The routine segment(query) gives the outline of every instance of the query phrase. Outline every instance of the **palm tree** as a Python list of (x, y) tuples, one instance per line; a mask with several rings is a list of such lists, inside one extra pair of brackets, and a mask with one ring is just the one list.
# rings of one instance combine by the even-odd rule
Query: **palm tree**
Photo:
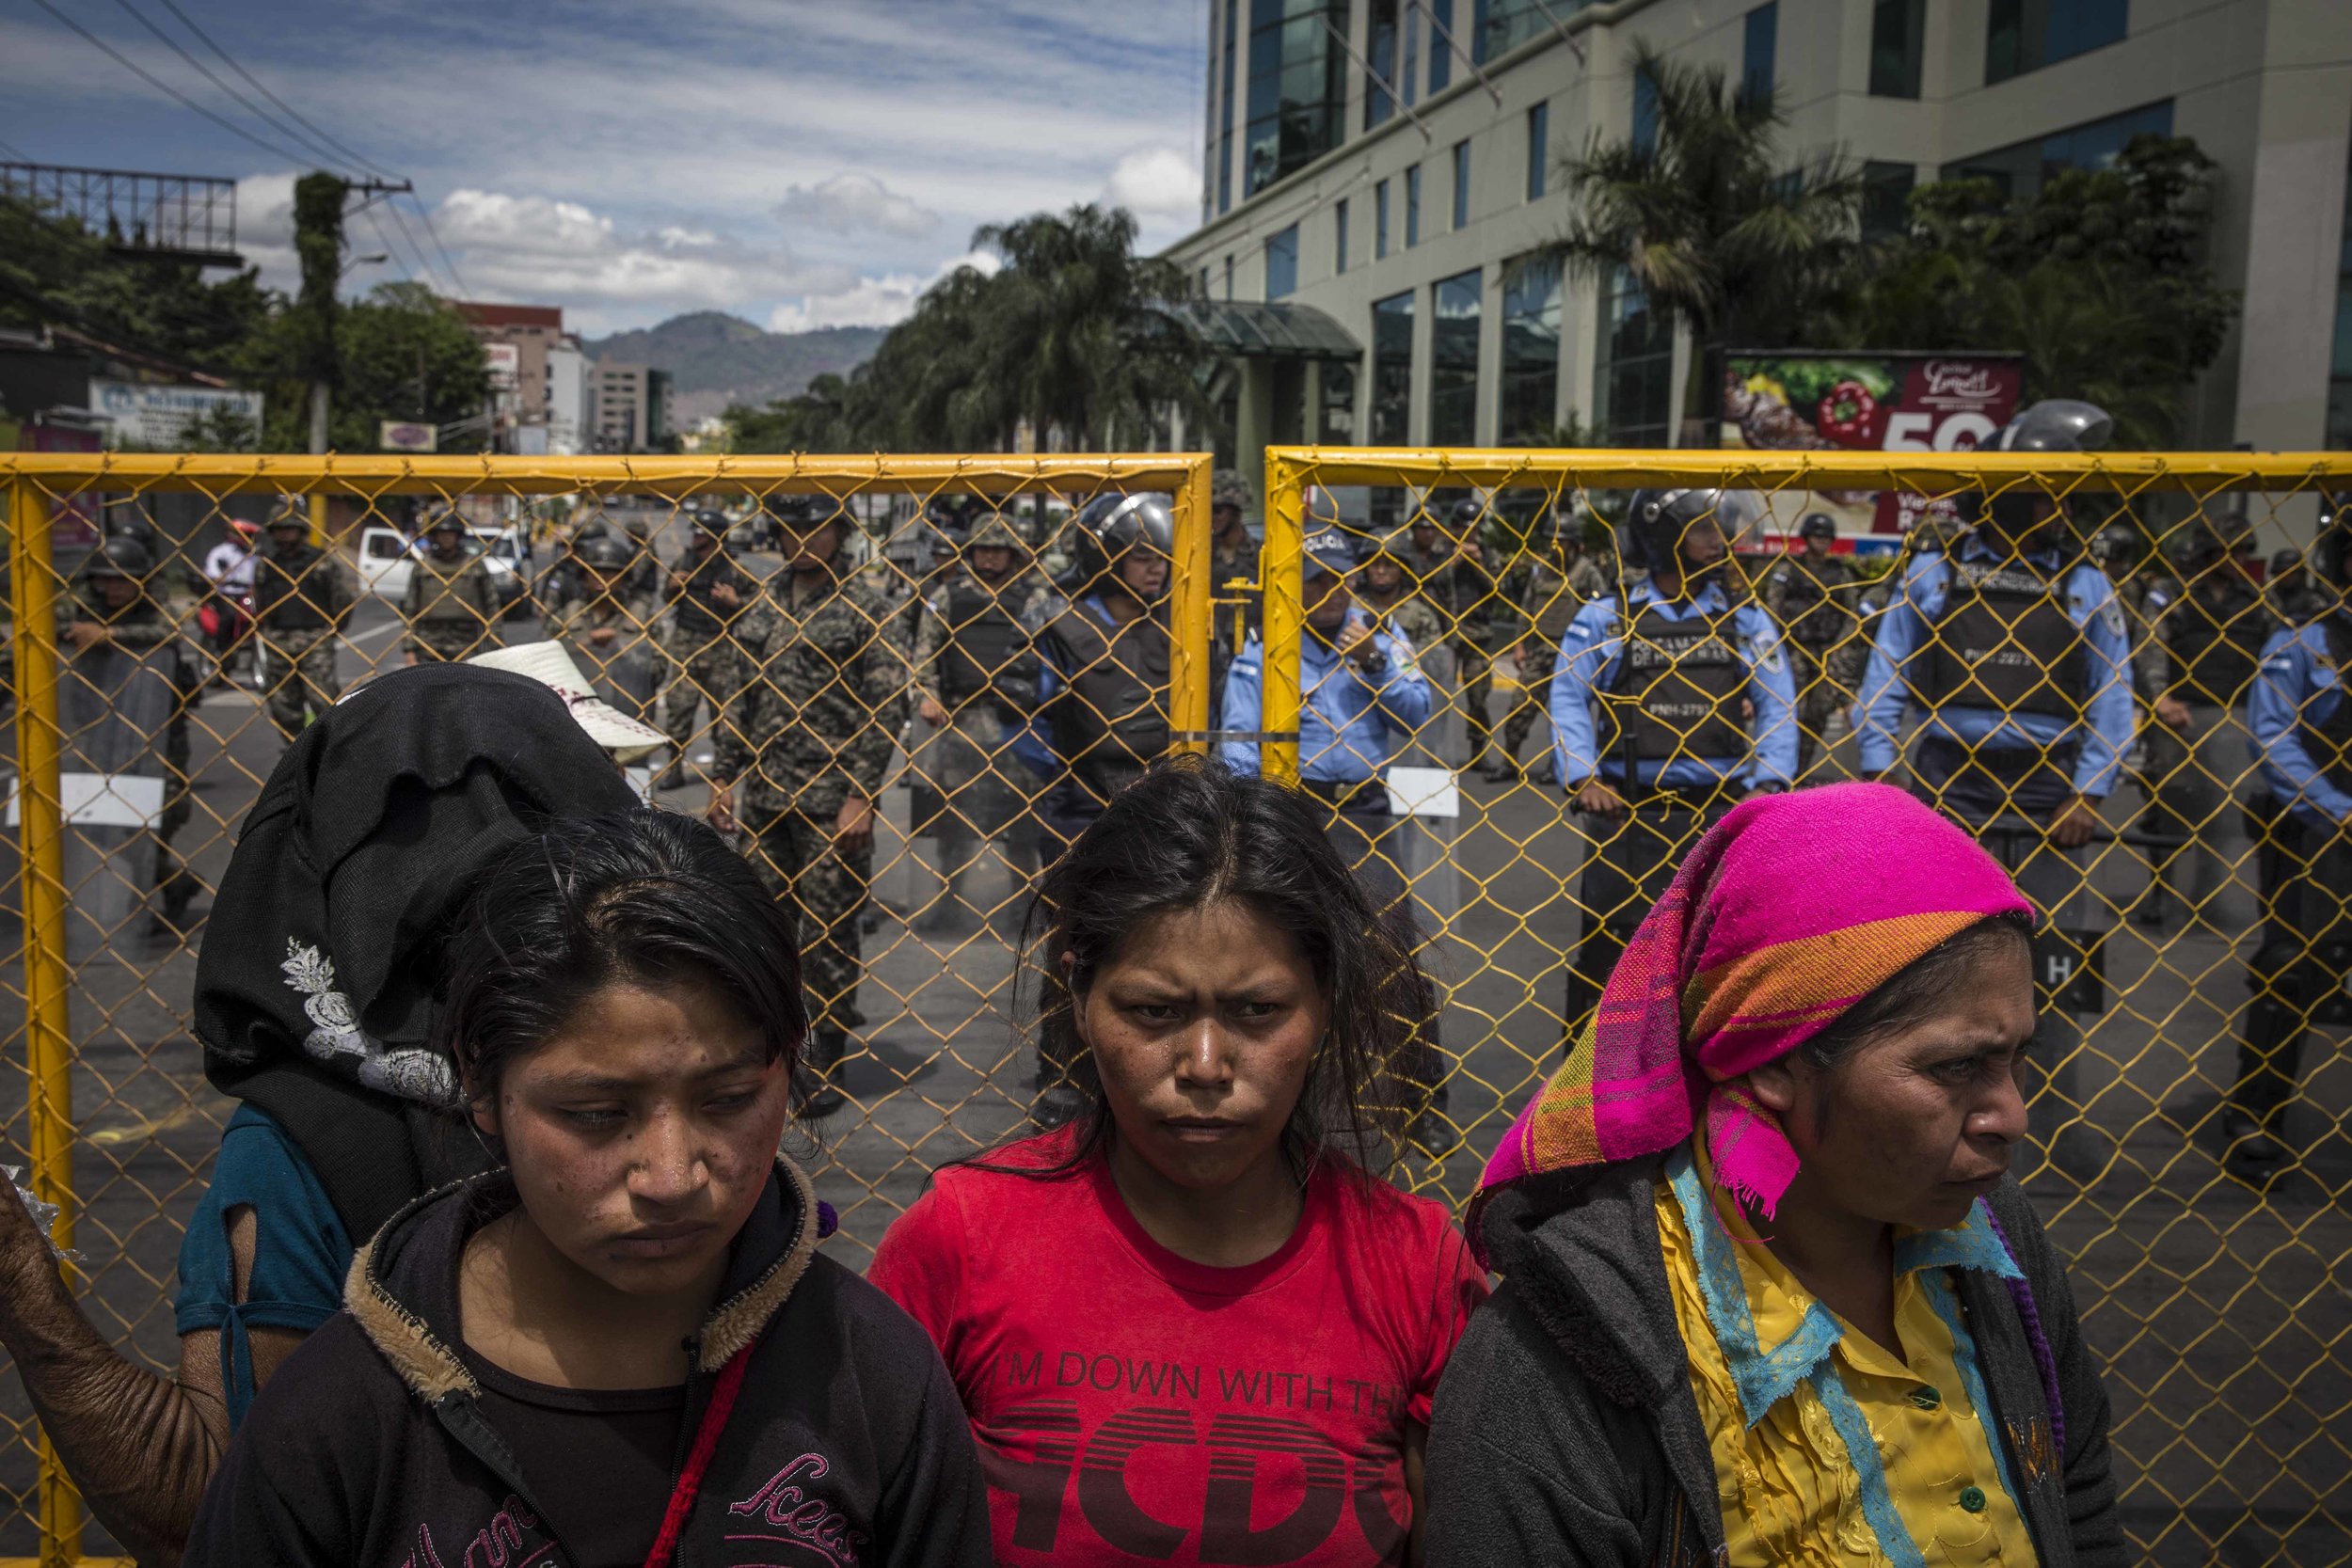
[[(1793, 325), (1814, 319), (1820, 301), (1835, 293), (1857, 253), (1860, 173), (1834, 154), (1788, 167), (1777, 157), (1778, 136), (1788, 120), (1773, 97), (1734, 90), (1721, 66), (1678, 65), (1642, 41), (1634, 49), (1634, 75), (1655, 98), (1655, 133), (1647, 141), (1606, 141), (1597, 134), (1562, 166), (1562, 183), (1579, 202), (1566, 232), (1519, 264), (1558, 263), (1571, 276), (1611, 286), (1629, 276), (1653, 308), (1692, 337), (1697, 365), (1709, 368), (1730, 345), (1788, 346)], [(1719, 377), (1701, 374), (1685, 391), (1685, 416), (1720, 407)]]

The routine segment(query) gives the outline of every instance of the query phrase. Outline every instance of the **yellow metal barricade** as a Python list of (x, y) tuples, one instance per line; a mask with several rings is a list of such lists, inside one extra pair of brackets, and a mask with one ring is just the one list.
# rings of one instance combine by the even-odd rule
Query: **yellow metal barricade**
[[(203, 919), (243, 819), (290, 738), (348, 687), (415, 657), (454, 657), (555, 635), (596, 694), (677, 740), (637, 778), (656, 804), (701, 813), (722, 770), (737, 768), (731, 815), (744, 848), (797, 910), (804, 942), (861, 947), (844, 996), (812, 994), (813, 1010), (863, 1019), (832, 1077), (847, 1103), (809, 1132), (809, 1167), (842, 1221), (834, 1254), (857, 1267), (936, 1165), (1025, 1129), (1037, 1071), (1014, 1043), (1007, 1000), (1026, 887), (1059, 777), (1018, 760), (1036, 660), (1089, 564), (1073, 525), (1088, 500), (1110, 492), (1163, 492), (1176, 518), (1175, 558), (1144, 690), (1177, 748), (1200, 748), (1210, 721), (1209, 458), (1198, 455), (667, 458), (230, 457), (92, 454), (0, 456), (9, 533), (16, 874), (3, 917), (21, 925), (21, 965), (0, 993), (21, 1073), (0, 1094), (8, 1163), (25, 1162), (34, 1192), (63, 1206), (56, 1239), (82, 1251), (71, 1278), (92, 1321), (129, 1355), (167, 1371), (179, 1361), (171, 1305), (176, 1258), (232, 1103), (207, 1085), (189, 1014)], [(957, 576), (960, 531), (993, 516), (1020, 542), (1006, 599), (1027, 610), (1019, 650), (980, 693), (939, 686), (915, 659), (919, 627)], [(801, 739), (829, 722), (882, 765), (871, 867), (847, 882), (785, 859), (789, 781)], [(11, 1377), (1, 1390), (1, 1560), (85, 1561), (83, 1509)], [(790, 528), (827, 518), (845, 531), (829, 632), (777, 631), (781, 621), (811, 622), (782, 560)], [(752, 583), (748, 602), (690, 626), (676, 601), (693, 589), (695, 515), (717, 510)], [(239, 575), (234, 546), (247, 537), (270, 555), (269, 521), (291, 500), (285, 552)], [(447, 515), (460, 524), (459, 560), (427, 563), (415, 536)], [(928, 677), (945, 710), (926, 715), (915, 686)], [(310, 549), (312, 517), (326, 518), (324, 553)]]
[[(1459, 810), (1388, 831), (1377, 852), (1408, 885), (1441, 994), (1445, 1095), (1422, 1120), (1398, 1179), (1461, 1203), (1504, 1129), (1586, 1016), (1616, 949), (1689, 842), (1749, 786), (1748, 760), (1778, 746), (1797, 785), (1885, 769), (1977, 830), (2042, 909), (2042, 1062), (2027, 1078), (2036, 1131), (2018, 1168), (2072, 1265), (2086, 1333), (2106, 1373), (2124, 1520), (2137, 1559), (2178, 1563), (2352, 1562), (2352, 1069), (2340, 1045), (2352, 1022), (2352, 908), (2265, 928), (2282, 886), (2344, 890), (2323, 839), (2274, 802), (2247, 729), (2249, 694), (2284, 665), (2257, 657), (2277, 625), (2312, 625), (2315, 599), (2266, 577), (2272, 549), (2304, 544), (2352, 477), (2347, 455), (1430, 451), (1283, 448), (1267, 452), (1263, 708), (1269, 773), (1300, 774), (1301, 533), (1334, 529), (1404, 587), (1372, 603), (1385, 630), (1424, 627), (1417, 659), (1438, 691), (1430, 720), (1384, 760), (1454, 772)], [(1629, 503), (1641, 492), (1732, 492), (1677, 503), (1733, 543), (1721, 629), (1746, 662), (1733, 780), (1669, 789), (1706, 772), (1706, 747), (1654, 702), (1644, 751), (1631, 740), (1647, 690), (1611, 649), (1648, 650), (1656, 625), (1590, 602), (1645, 583), (1646, 567), (1620, 553)], [(1885, 491), (1918, 522), (1854, 574), (1778, 554), (1816, 510), (1853, 515)], [(1978, 560), (1963, 538), (1973, 521), (2005, 517), (2055, 529), (2057, 562)], [(2071, 749), (2121, 726), (2090, 843), (2060, 848), (2052, 825), (2104, 753)], [(2262, 1104), (2265, 1062), (2284, 1164), (2246, 1166), (2224, 1120), (2229, 1102)], [(1941, 745), (1917, 716), (1947, 652), (1946, 706), (1995, 701), (1991, 722), (1954, 721)], [(1621, 817), (1575, 809), (1591, 771), (1626, 776), (1642, 781)], [(2008, 777), (2023, 725), (2057, 746), (2057, 778)], [(1554, 712), (1578, 744), (1565, 785), (1554, 762)], [(1797, 699), (1784, 714), (1766, 690), (1780, 669)], [(1931, 579), (1947, 585), (1936, 613), (1917, 613)], [(2045, 657), (2081, 641), (2094, 655)]]

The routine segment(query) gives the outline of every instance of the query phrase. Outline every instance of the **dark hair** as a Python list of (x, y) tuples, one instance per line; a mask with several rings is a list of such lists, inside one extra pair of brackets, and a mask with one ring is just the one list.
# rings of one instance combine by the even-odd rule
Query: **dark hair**
[(1997, 949), (2030, 945), (2031, 917), (2014, 912), (1986, 917), (1945, 939), (1873, 990), (1798, 1049), (1803, 1059), (1819, 1072), (1834, 1072), (1863, 1046), (1915, 1023), (1944, 1003), (1979, 961)]
[(1199, 910), (1227, 898), (1242, 900), (1297, 942), (1328, 1005), (1328, 1024), (1284, 1131), (1284, 1151), (1300, 1177), (1329, 1152), (1343, 1153), (1367, 1172), (1380, 1170), (1416, 1106), (1400, 1067), (1421, 1032), (1434, 1026), (1434, 990), (1415, 958), (1409, 919), (1401, 908), (1379, 911), (1326, 837), (1319, 808), (1299, 793), (1209, 760), (1183, 757), (1162, 764), (1119, 795), (1043, 876), (1027, 912), (1024, 932), (1025, 1023), (1045, 1062), (1070, 1063), (1068, 1081), (1089, 1101), (1071, 1159), (1038, 1174), (1063, 1174), (1089, 1162), (1115, 1133), (1095, 1065), (1077, 1032), (1075, 1005), (1142, 924), (1164, 913)]
[(612, 983), (707, 986), (764, 1037), (768, 1058), (794, 1067), (807, 1027), (793, 921), (751, 867), (708, 825), (675, 813), (641, 808), (593, 818), (553, 818), (490, 865), (449, 944), (445, 998), (434, 1029), (435, 1044), (453, 1058), (469, 1099), (494, 1090), (506, 1065), (550, 1040), (595, 992)]

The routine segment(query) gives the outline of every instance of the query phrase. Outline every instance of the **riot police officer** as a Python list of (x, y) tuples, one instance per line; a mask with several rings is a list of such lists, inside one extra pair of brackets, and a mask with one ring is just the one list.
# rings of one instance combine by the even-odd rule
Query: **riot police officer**
[(689, 781), (683, 767), (702, 704), (707, 703), (714, 724), (725, 722), (739, 704), (749, 667), (748, 650), (764, 642), (769, 627), (758, 581), (736, 560), (727, 546), (732, 522), (720, 509), (704, 509), (696, 512), (687, 546), (664, 579), (669, 610), (667, 642), (669, 678), (661, 694), (663, 725), (672, 744), (672, 758), (658, 787), (667, 790), (682, 786)]
[(1168, 749), (1172, 649), (1166, 600), (1174, 542), (1173, 518), (1165, 500), (1155, 494), (1104, 494), (1089, 501), (1077, 517), (1078, 550), (1067, 598), (1046, 622), (1037, 643), (1041, 658), (1039, 706), (1057, 778), (1041, 813), (1048, 854), (1076, 838), (1115, 795)]
[(1841, 738), (1867, 652), (1858, 641), (1858, 576), (1850, 559), (1833, 554), (1837, 531), (1831, 515), (1818, 512), (1807, 515), (1799, 525), (1800, 548), (1783, 557), (1767, 577), (1766, 605), (1785, 630), (1795, 660), (1799, 703), (1801, 768), (1809, 773), (1818, 754)]
[(1624, 594), (1598, 597), (1580, 610), (1565, 636), (1549, 702), (1558, 778), (1597, 840), (1580, 884), (1582, 933), (1569, 967), (1565, 1022), (1572, 1032), (1594, 1005), (1623, 947), (1691, 843), (1743, 793), (1786, 789), (1794, 780), (1798, 757), (1794, 685), (1777, 625), (1760, 603), (1735, 603), (1724, 584), (1730, 542), (1761, 510), (1752, 495), (1708, 488), (1639, 491), (1632, 499), (1626, 526), (1628, 557), (1644, 574)]
[(665, 684), (667, 659), (655, 633), (659, 608), (653, 594), (636, 591), (641, 559), (626, 539), (608, 532), (591, 536), (575, 549), (580, 575), (576, 594), (548, 615), (547, 636), (564, 644), (578, 669), (591, 681), (598, 695), (630, 718), (643, 720), (651, 714), (656, 694)]
[(1464, 768), (1477, 768), (1488, 747), (1492, 725), (1488, 705), (1491, 690), (1493, 622), (1500, 614), (1507, 619), (1508, 608), (1501, 601), (1496, 576), (1487, 564), (1478, 532), (1486, 512), (1478, 501), (1466, 499), (1451, 506), (1442, 526), (1426, 510), (1416, 515), (1410, 528), (1414, 552), (1411, 563), (1423, 599), (1443, 618), (1456, 661), (1455, 685), (1470, 742)]
[(484, 557), (469, 549), (465, 523), (453, 510), (442, 508), (428, 520), (425, 534), (427, 548), (417, 556), (402, 605), (402, 615), (410, 632), (406, 662), (461, 659), (500, 645), (498, 627), (501, 607)]
[(2146, 581), (2139, 601), (2169, 679), (2150, 705), (2158, 721), (2149, 736), (2148, 774), (2153, 787), (2146, 824), (2154, 834), (2189, 839), (2188, 848), (2154, 850), (2149, 906), (2160, 913), (2159, 891), (2169, 887), (2191, 916), (2226, 930), (2242, 929), (2245, 911), (2224, 920), (2212, 906), (2230, 867), (2241, 863), (2245, 847), (2233, 798), (2249, 754), (2242, 705), (2275, 623), (2247, 564), (2243, 539), (2234, 546), (2201, 518), (2184, 526), (2172, 554), (2173, 575)]
[(2309, 561), (2313, 614), (2273, 634), (2265, 648), (2249, 697), (2248, 720), (2265, 796), (2251, 808), (2268, 826), (2259, 855), (2265, 919), (2247, 977), (2251, 994), (2223, 1118), (2228, 1169), (2251, 1181), (2265, 1182), (2294, 1162), (2281, 1114), (2297, 1090), (2305, 1034), (2343, 995), (2352, 969), (2352, 702), (2344, 699), (2344, 672), (2352, 667), (2352, 613), (2345, 599), (2352, 583), (2352, 519), (2337, 513), (2324, 517)]
[[(2086, 960), (2086, 844), (2100, 826), (2099, 806), (2115, 786), (2133, 736), (2132, 651), (2124, 611), (2106, 573), (2086, 556), (2059, 503), (2042, 486), (2021, 483), (1967, 502), (1972, 517), (1947, 546), (1924, 547), (1908, 562), (1899, 591), (1880, 617), (1856, 713), (1864, 773), (1882, 777), (1897, 765), (1906, 706), (1920, 714), (1912, 772), (1931, 801), (1985, 837), (1986, 847), (2010, 870), (2044, 922), (2041, 942), (2045, 982)], [(2034, 1136), (2055, 1146), (2060, 1166), (2079, 1178), (2105, 1164), (2106, 1144), (2079, 1115), (2076, 1063), (2079, 1031), (2065, 1007), (2049, 1007), (2043, 1018), (2041, 1053), (2057, 1100), (2040, 1108)], [(1992, 451), (2065, 454), (2103, 447), (2112, 423), (2096, 405), (2051, 399), (2024, 409), (2000, 433)]]
[(870, 885), (877, 808), (907, 705), (908, 666), (883, 594), (847, 559), (851, 522), (844, 510), (827, 498), (780, 497), (766, 503), (787, 552), (782, 580), (771, 590), (767, 639), (755, 649), (739, 722), (719, 725), (709, 816), (724, 832), (740, 825), (751, 837), (755, 865), (795, 914), (813, 1027), (798, 1090), (810, 1116), (827, 1116), (843, 1102), (833, 1080), (852, 1031), (864, 1022), (855, 998), (863, 976), (859, 915)]
[(283, 499), (269, 520), (267, 548), (256, 559), (251, 603), (255, 626), (271, 682), (267, 697), (269, 718), (290, 744), (311, 719), (326, 712), (340, 697), (342, 688), (336, 668), (338, 636), (352, 608), (355, 591), (350, 573), (337, 555), (310, 543), (310, 520), (302, 498)]
[(1052, 607), (1051, 589), (1028, 568), (1026, 545), (1009, 517), (997, 511), (970, 522), (962, 541), (962, 572), (923, 600), (916, 623), (913, 676), (916, 716), (924, 731), (913, 749), (911, 766), (926, 786), (923, 806), (911, 814), (910, 836), (933, 838), (938, 846), (945, 886), (940, 901), (919, 925), (927, 933), (958, 934), (973, 929), (977, 912), (965, 901), (964, 881), (988, 844), (1001, 841), (1016, 895), (988, 912), (1008, 914), (1036, 870), (1037, 842), (1033, 807), (1046, 784), (1011, 749), (1037, 704), (1039, 665), (1034, 641)]
[(1542, 520), (1531, 561), (1516, 579), (1511, 595), (1524, 631), (1517, 645), (1518, 689), (1503, 725), (1501, 749), (1484, 774), (1489, 783), (1511, 783), (1523, 777), (1518, 755), (1540, 707), (1546, 703), (1558, 661), (1561, 641), (1581, 607), (1609, 593), (1609, 585), (1597, 563), (1584, 551), (1581, 535), (1568, 528), (1568, 517), (1556, 507)]

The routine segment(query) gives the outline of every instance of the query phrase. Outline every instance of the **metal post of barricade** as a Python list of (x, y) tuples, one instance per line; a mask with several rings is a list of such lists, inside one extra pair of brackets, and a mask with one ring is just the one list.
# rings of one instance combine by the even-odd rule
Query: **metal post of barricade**
[[(53, 1232), (60, 1250), (72, 1248), (74, 1219), (69, 989), (60, 777), (62, 736), (58, 717), (57, 594), (46, 499), (39, 482), (20, 476), (8, 487), (17, 706), (18, 806), (22, 873), (29, 1185), (39, 1197), (60, 1206)], [(82, 1506), (44, 1431), (39, 1437), (39, 1511), (43, 1565), (78, 1560)]]
[(1170, 701), (1170, 728), (1179, 736), (1178, 751), (1200, 752), (1210, 749), (1206, 735), (1211, 725), (1213, 560), (1211, 531), (1211, 458), (1205, 455), (1198, 459), (1174, 496), (1175, 552), (1171, 566), (1171, 629), (1174, 641)]
[(1260, 750), (1263, 776), (1294, 786), (1299, 782), (1298, 727), (1302, 700), (1299, 659), (1303, 620), (1302, 594), (1304, 498), (1298, 467), (1270, 449), (1266, 455), (1265, 526), (1260, 578), (1263, 593), (1263, 652)]

